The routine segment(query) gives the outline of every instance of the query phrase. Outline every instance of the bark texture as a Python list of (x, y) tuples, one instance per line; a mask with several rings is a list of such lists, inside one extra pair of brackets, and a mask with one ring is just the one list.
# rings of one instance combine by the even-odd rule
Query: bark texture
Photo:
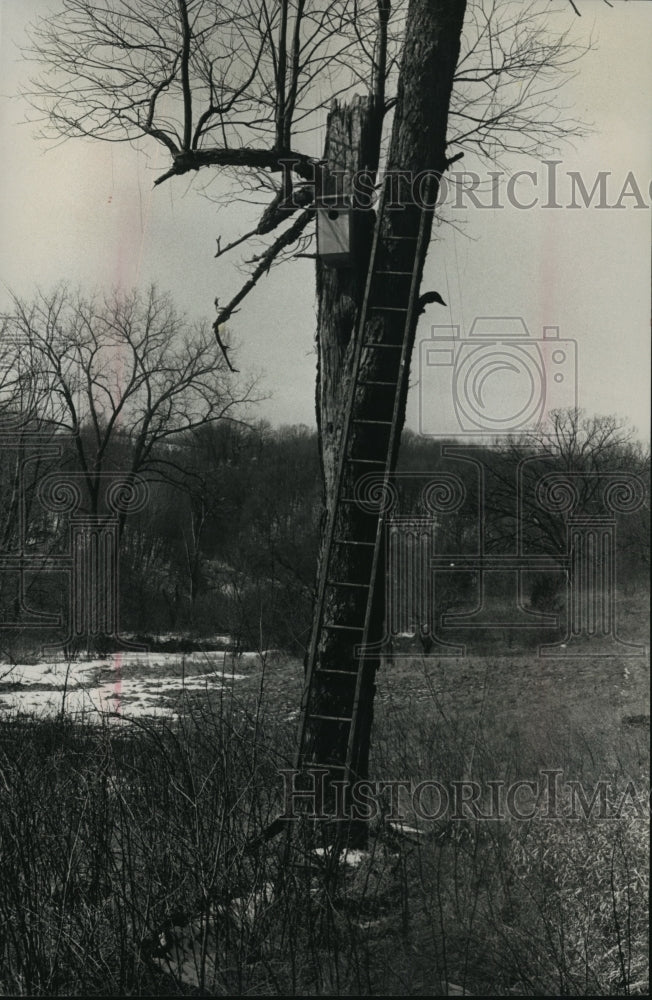
[[(454, 71), (457, 62), (465, 7), (464, 0), (410, 0), (387, 168), (407, 172), (413, 177), (428, 170), (441, 174), (446, 168), (446, 126)], [(332, 268), (317, 262), (318, 316), (318, 361), (317, 408), (324, 486), (324, 517), (335, 501), (335, 478), (346, 398), (351, 389), (354, 339), (364, 293), (375, 217), (373, 212), (360, 210), (355, 217), (355, 253), (351, 268)], [(374, 176), (378, 167), (383, 109), (376, 97), (356, 99), (348, 106), (334, 105), (329, 118), (326, 148), (326, 193), (336, 171), (343, 173), (345, 194), (355, 171), (368, 170)], [(377, 660), (366, 660), (359, 716), (359, 737), (354, 756), (354, 772), (359, 779), (367, 776)], [(341, 760), (345, 741), (345, 726), (339, 733), (335, 724), (313, 720), (307, 730), (310, 759), (321, 762)], [(397, 313), (377, 313), (366, 322), (365, 341), (394, 344), (406, 337), (410, 353), (416, 332), (416, 320), (406, 332), (404, 317)], [(318, 667), (355, 671), (354, 639), (342, 638), (342, 633), (323, 630), (319, 640)], [(331, 578), (362, 583), (369, 581), (371, 558), (369, 549), (341, 546), (331, 564)], [(406, 209), (385, 213), (383, 233), (387, 237), (414, 233), (420, 211), (409, 179), (400, 184), (399, 196)], [(353, 416), (358, 419), (392, 420), (394, 391), (376, 387), (356, 390)], [(364, 618), (366, 592), (352, 590), (350, 595), (332, 594), (325, 611), (326, 620), (344, 625), (359, 624)], [(375, 538), (375, 519), (353, 505), (343, 506), (338, 513), (337, 537), (360, 541)], [(350, 699), (350, 682), (345, 678), (314, 691), (313, 711), (328, 714), (346, 713)], [(369, 426), (354, 429), (351, 452), (359, 458), (374, 459), (384, 459), (388, 430)], [(377, 350), (364, 354), (364, 379), (381, 380), (395, 378), (397, 352)], [(413, 251), (408, 241), (387, 242), (381, 265), (383, 269), (412, 270)], [(407, 307), (411, 279), (399, 277), (383, 282), (384, 304)], [(383, 623), (382, 586), (378, 586), (370, 640), (382, 639)], [(420, 282), (426, 250), (415, 264)], [(406, 398), (400, 401), (399, 427), (403, 424)], [(438, 186), (435, 178), (429, 193), (433, 201)], [(345, 491), (351, 497), (355, 482), (348, 482)], [(428, 215), (426, 248), (433, 219)], [(374, 471), (370, 465), (360, 471)]]

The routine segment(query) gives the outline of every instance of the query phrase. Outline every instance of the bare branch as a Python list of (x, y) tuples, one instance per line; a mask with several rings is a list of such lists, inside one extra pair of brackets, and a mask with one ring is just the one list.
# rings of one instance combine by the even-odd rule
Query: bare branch
[(217, 237), (217, 249), (214, 257), (219, 258), (250, 238), (258, 232), (258, 228), (254, 228), (240, 237), (226, 245), (223, 249), (221, 246), (221, 237)]
[(256, 285), (262, 276), (267, 273), (275, 260), (283, 250), (297, 240), (314, 215), (314, 210), (305, 210), (301, 215), (285, 232), (281, 234), (269, 248), (260, 255), (257, 265), (250, 277), (238, 292), (225, 307), (221, 308), (212, 328), (219, 339), (218, 328), (228, 321), (236, 308)]
[(173, 176), (177, 176), (209, 166), (226, 166), (245, 167), (258, 170), (267, 169), (280, 172), (288, 161), (292, 161), (294, 171), (300, 176), (314, 183), (320, 171), (320, 161), (305, 155), (286, 150), (272, 150), (249, 148), (216, 148), (209, 150), (185, 150), (175, 155), (170, 169), (154, 181), (155, 186)]
[(79, 466), (85, 477), (89, 498), (96, 497), (102, 469), (112, 468), (118, 454), (124, 462), (127, 443), (128, 472), (147, 471), (152, 461), (161, 459), (160, 444), (190, 429), (215, 421), (250, 397), (252, 386), (242, 385), (232, 379), (233, 366), (222, 362), (206, 324), (191, 324), (173, 308), (170, 300), (152, 288), (146, 296), (119, 294), (85, 297), (61, 286), (50, 294), (39, 292), (30, 304), (14, 298), (12, 311), (4, 319), (4, 327), (16, 343), (29, 345), (31, 367), (46, 391), (39, 401), (41, 422), (70, 431)]
[[(208, 167), (237, 175), (241, 198), (266, 186), (274, 192), (256, 227), (215, 253), (217, 258), (255, 235), (271, 233), (295, 212), (309, 207), (322, 183), (323, 164), (301, 144), (313, 129), (323, 129), (323, 111), (337, 98), (347, 99), (358, 86), (375, 99), (377, 136), (371, 165), (375, 170), (386, 142), (386, 112), (396, 108), (395, 90), (401, 51), (410, 4), (405, 0), (262, 0), (101, 0), (62, 0), (61, 10), (42, 19), (32, 28), (30, 56), (42, 71), (26, 96), (41, 113), (44, 132), (61, 136), (90, 136), (108, 141), (133, 141), (145, 136), (163, 146), (171, 160), (153, 184)], [(565, 138), (581, 134), (584, 128), (559, 105), (559, 85), (591, 43), (576, 42), (567, 30), (555, 29), (541, 4), (500, 5), (496, 0), (468, 0), (449, 118), (447, 148), (458, 147), (448, 167), (470, 149), (495, 161), (504, 152), (543, 153)], [(285, 233), (261, 258), (233, 305), (237, 305), (265, 271), (265, 260), (277, 261), (288, 246)]]
[(190, 80), (190, 66), (192, 35), (188, 17), (187, 0), (177, 0), (182, 30), (181, 75), (183, 98), (183, 150), (190, 149), (192, 132), (192, 90)]

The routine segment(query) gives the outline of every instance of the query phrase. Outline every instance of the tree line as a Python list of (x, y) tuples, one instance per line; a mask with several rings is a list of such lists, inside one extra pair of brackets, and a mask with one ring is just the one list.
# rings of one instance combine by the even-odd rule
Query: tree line
[[(120, 620), (122, 631), (150, 636), (156, 632), (190, 633), (196, 637), (226, 634), (243, 647), (278, 646), (300, 653), (307, 645), (324, 502), (317, 431), (301, 426), (274, 428), (256, 416), (257, 385), (232, 372), (202, 324), (194, 324), (176, 310), (169, 297), (157, 292), (85, 296), (62, 285), (27, 302), (16, 299), (2, 318), (2, 366), (0, 370), (0, 495), (2, 500), (0, 598), (3, 645), (7, 649), (33, 622), (33, 612), (66, 614), (61, 557), (69, 550), (71, 509), (45, 497), (44, 483), (76, 489), (75, 516), (114, 521), (119, 543)], [(536, 488), (545, 477), (557, 472), (578, 491), (573, 512), (600, 515), (599, 484), (623, 475), (640, 485), (632, 509), (617, 515), (618, 574), (622, 580), (638, 581), (647, 573), (649, 542), (647, 511), (649, 454), (623, 421), (569, 410), (557, 412), (545, 430), (512, 436), (490, 444), (441, 442), (406, 431), (397, 475), (401, 516), (422, 514), (419, 497), (425, 484), (452, 475), (464, 491), (464, 501), (436, 516), (435, 545), (438, 552), (458, 556), (486, 553), (513, 553), (517, 536), (525, 552), (563, 556), (569, 511), (544, 505)], [(471, 572), (444, 575), (438, 590), (438, 614), (470, 599), (476, 580)], [(135, 477), (147, 491), (140, 509), (108, 509), (106, 484)], [(557, 601), (563, 581), (553, 575), (531, 574), (527, 583), (531, 605), (544, 609)], [(21, 584), (17, 567), (27, 557)]]

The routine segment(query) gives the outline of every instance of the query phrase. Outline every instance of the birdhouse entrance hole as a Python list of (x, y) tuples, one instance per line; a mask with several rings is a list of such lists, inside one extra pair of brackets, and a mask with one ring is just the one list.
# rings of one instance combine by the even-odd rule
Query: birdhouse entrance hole
[(322, 197), (317, 204), (317, 255), (326, 265), (340, 267), (350, 265), (353, 257), (353, 212), (350, 198), (334, 197)]

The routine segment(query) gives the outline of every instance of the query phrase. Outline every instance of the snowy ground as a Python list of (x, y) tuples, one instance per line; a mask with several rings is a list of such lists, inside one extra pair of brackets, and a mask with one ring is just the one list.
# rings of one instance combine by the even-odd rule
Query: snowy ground
[(236, 656), (230, 652), (215, 651), (190, 653), (124, 652), (109, 655), (103, 659), (54, 660), (32, 664), (0, 665), (0, 715), (15, 712), (42, 715), (58, 714), (63, 710), (73, 716), (97, 717), (108, 712), (116, 718), (164, 716), (168, 718), (177, 716), (185, 696), (201, 692), (216, 693), (226, 686), (243, 679), (262, 662), (259, 654), (244, 652)]

